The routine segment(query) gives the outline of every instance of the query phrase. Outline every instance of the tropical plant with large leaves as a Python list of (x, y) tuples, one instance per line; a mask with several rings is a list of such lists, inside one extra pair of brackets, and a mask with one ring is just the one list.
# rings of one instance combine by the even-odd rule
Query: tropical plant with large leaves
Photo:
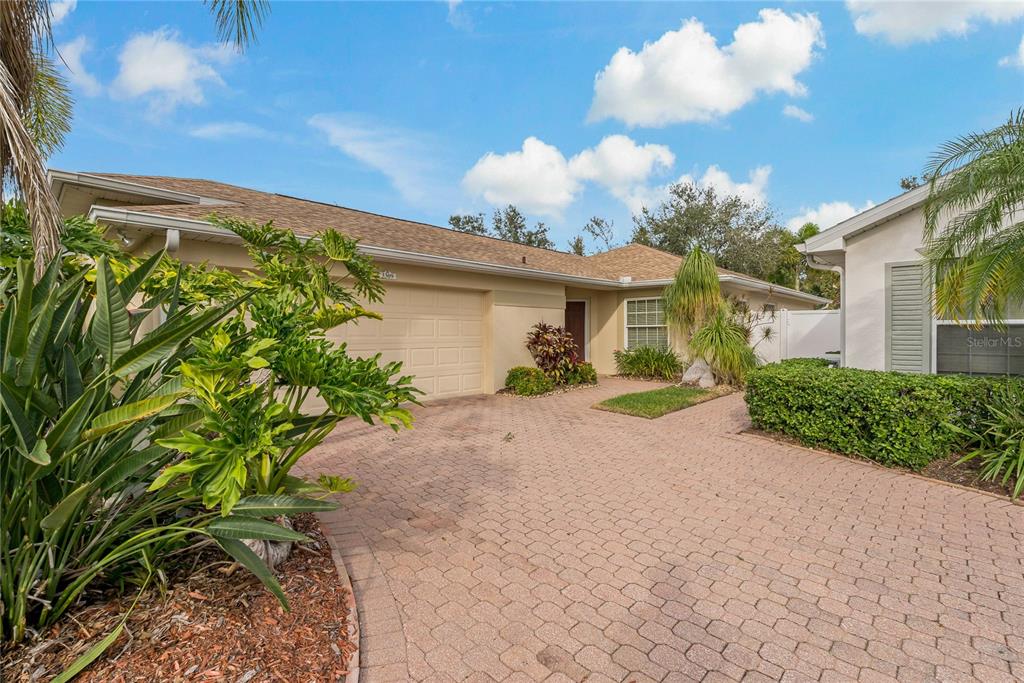
[(977, 325), (987, 320), (999, 324), (1005, 322), (1007, 305), (1024, 302), (1024, 112), (1024, 107), (1013, 113), (1007, 122), (988, 131), (964, 135), (941, 146), (925, 170), (930, 189), (924, 208), (926, 257), (936, 277), (934, 304), (936, 313), (943, 318), (960, 321), (974, 320)]
[[(4, 605), (0, 628), (4, 640), (21, 640), (28, 629), (54, 622), (96, 579), (130, 579), (185, 542), (202, 519), (174, 516), (190, 504), (175, 488), (147, 496), (147, 481), (176, 458), (173, 450), (155, 443), (161, 436), (175, 435), (197, 419), (180, 404), (186, 393), (177, 367), (191, 354), (191, 339), (237, 308), (237, 300), (202, 309), (178, 305), (169, 289), (146, 299), (131, 313), (126, 303), (139, 296), (141, 285), (164, 259), (158, 252), (118, 281), (105, 255), (93, 270), (68, 275), (56, 258), (36, 283), (31, 261), (22, 259), (7, 273), (0, 289), (0, 338), (5, 346), (0, 378), (0, 521), (0, 593)], [(168, 307), (166, 317), (142, 337), (140, 324), (161, 305)]]

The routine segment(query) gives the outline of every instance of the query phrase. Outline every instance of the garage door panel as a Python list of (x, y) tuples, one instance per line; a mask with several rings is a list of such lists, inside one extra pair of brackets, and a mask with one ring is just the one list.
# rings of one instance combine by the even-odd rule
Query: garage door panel
[(415, 376), (414, 385), (425, 392), (424, 399), (479, 393), (483, 388), (483, 344), (482, 331), (483, 295), (477, 292), (399, 285), (390, 285), (383, 301), (369, 307), (383, 316), (383, 321), (363, 320), (357, 325), (345, 325), (331, 331), (328, 336), (334, 341), (347, 341), (350, 355), (357, 357), (369, 357), (380, 352), (384, 362), (403, 362), (403, 372)]
[(420, 348), (418, 349), (412, 349), (410, 355), (410, 368), (414, 370), (421, 368), (430, 368), (437, 365), (437, 354), (436, 349), (430, 348)]
[(436, 335), (437, 331), (437, 321), (433, 319), (413, 319), (409, 321), (409, 334), (414, 337), (424, 337), (433, 339)]
[(439, 348), (437, 355), (437, 364), (440, 366), (446, 366), (461, 365), (463, 362), (462, 355), (459, 348)]

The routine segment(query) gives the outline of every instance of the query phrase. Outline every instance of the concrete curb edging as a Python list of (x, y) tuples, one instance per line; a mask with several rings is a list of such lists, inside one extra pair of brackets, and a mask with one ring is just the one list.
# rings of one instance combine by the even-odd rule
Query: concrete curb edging
[[(359, 683), (360, 673), (360, 619), (353, 585), (342, 556), (332, 535), (324, 528), (324, 534), (331, 548), (331, 553), (340, 581), (347, 590), (346, 605), (349, 615), (347, 622), (347, 636), (349, 641), (356, 644), (356, 650), (352, 653), (348, 666), (349, 670), (344, 679), (344, 683)], [(318, 519), (322, 525), (324, 520)]]

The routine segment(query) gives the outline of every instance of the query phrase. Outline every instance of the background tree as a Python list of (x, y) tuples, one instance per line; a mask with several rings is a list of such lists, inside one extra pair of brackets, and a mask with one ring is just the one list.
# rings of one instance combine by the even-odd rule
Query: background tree
[(784, 251), (793, 244), (789, 232), (779, 225), (772, 210), (763, 204), (732, 195), (721, 195), (712, 187), (699, 187), (690, 183), (682, 183), (671, 186), (668, 200), (652, 210), (645, 207), (640, 214), (633, 217), (634, 227), (631, 242), (650, 246), (683, 256), (698, 247), (711, 256), (722, 267), (771, 281), (779, 272)]
[(449, 217), (449, 223), (450, 227), (458, 231), (472, 234), (483, 235), (489, 235), (488, 229), (485, 223), (485, 217), (482, 212), (477, 214), (453, 215)]
[[(63, 221), (55, 199), (50, 191), (44, 159), (62, 146), (72, 121), (72, 102), (67, 85), (50, 56), (52, 49), (50, 3), (46, 0), (18, 0), (0, 3), (0, 182), (0, 194), (10, 187), (25, 205), (32, 231), (36, 276), (41, 275), (45, 267), (60, 250), (60, 237)], [(219, 37), (242, 49), (252, 42), (269, 6), (266, 0), (206, 0), (205, 4), (213, 14)]]
[(900, 178), (899, 187), (904, 191), (908, 191), (916, 188), (921, 185), (921, 180), (915, 175)]
[(449, 226), (456, 230), (473, 234), (488, 236), (525, 245), (554, 250), (555, 245), (548, 235), (548, 227), (542, 222), (537, 222), (533, 229), (528, 228), (525, 216), (514, 205), (510, 204), (503, 209), (497, 209), (493, 212), (490, 230), (485, 226), (483, 213), (462, 215), (456, 214), (449, 217)]
[(833, 307), (839, 306), (839, 276), (834, 272), (811, 268), (807, 263), (805, 257), (796, 249), (797, 245), (820, 233), (819, 225), (809, 221), (799, 228), (795, 234), (786, 231), (777, 270), (766, 280), (829, 299)]
[(1012, 114), (1007, 122), (991, 130), (962, 136), (942, 145), (924, 171), (931, 187), (924, 207), (926, 259), (937, 278), (934, 299), (935, 311), (940, 317), (956, 320), (990, 320), (1000, 324), (1005, 322), (1007, 303), (1024, 301), (1024, 111), (1023, 107)]
[(586, 240), (582, 234), (586, 234), (591, 240), (594, 245), (590, 253), (600, 253), (614, 248), (614, 222), (593, 215), (582, 228), (582, 232), (569, 241), (569, 252), (581, 255), (586, 255)]

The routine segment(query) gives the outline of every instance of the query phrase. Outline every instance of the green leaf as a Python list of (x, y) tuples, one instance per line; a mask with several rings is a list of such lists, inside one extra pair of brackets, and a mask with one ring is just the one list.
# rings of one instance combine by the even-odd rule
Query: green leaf
[(156, 396), (119, 406), (96, 416), (83, 436), (84, 440), (91, 440), (130, 424), (158, 414), (178, 400), (182, 393), (172, 393), (166, 395)]
[(21, 358), (25, 351), (27, 344), (31, 315), (34, 284), (31, 260), (19, 259), (17, 266), (18, 278), (18, 288), (16, 298), (14, 315), (6, 342), (6, 353), (15, 358)]
[(52, 683), (66, 683), (70, 681), (94, 661), (115, 642), (122, 632), (124, 628), (125, 623), (123, 620), (114, 630), (86, 652), (75, 660), (70, 666), (59, 675), (50, 682)]
[(114, 360), (129, 349), (131, 345), (129, 316), (122, 296), (106, 257), (100, 257), (97, 268), (96, 295), (96, 309), (91, 326), (91, 336), (109, 366)]
[(52, 455), (57, 456), (78, 438), (82, 427), (89, 414), (97, 389), (93, 389), (77, 399), (65, 412), (46, 434), (47, 445)]
[(217, 542), (226, 552), (260, 579), (263, 584), (276, 596), (284, 608), (290, 611), (289, 604), (280, 585), (267, 565), (247, 546), (241, 541), (230, 538), (216, 538)]
[(45, 466), (50, 464), (50, 457), (46, 448), (46, 442), (42, 439), (38, 439), (33, 449), (29, 453), (27, 457), (30, 461), (39, 465)]
[(338, 504), (334, 502), (282, 495), (255, 495), (242, 498), (233, 508), (233, 512), (254, 516), (267, 516), (290, 515), (305, 512), (320, 512), (333, 510), (337, 508)]
[(48, 531), (54, 532), (62, 528), (74, 511), (88, 495), (93, 485), (91, 481), (81, 485), (63, 499), (40, 523), (41, 528)]
[(160, 250), (152, 255), (124, 278), (119, 286), (121, 295), (124, 301), (130, 301), (144, 282), (149, 278), (159, 265), (165, 254), (165, 250)]
[(102, 488), (109, 483), (118, 484), (129, 477), (147, 465), (151, 464), (167, 452), (167, 448), (157, 445), (153, 445), (123, 457), (109, 467), (96, 478), (95, 482), (98, 487)]
[(7, 385), (9, 380), (0, 383), (0, 403), (10, 419), (11, 424), (26, 457), (32, 452), (36, 444), (37, 438), (35, 431), (24, 412), (16, 394)]
[(204, 331), (232, 309), (233, 304), (209, 309), (193, 317), (180, 318), (177, 323), (168, 321), (127, 350), (111, 364), (111, 372), (121, 377), (126, 376), (148, 367), (166, 358), (184, 341)]
[(211, 522), (207, 529), (212, 535), (218, 538), (249, 539), (256, 539), (280, 541), (309, 541), (308, 537), (300, 533), (269, 521), (257, 517), (232, 515), (225, 517), (220, 517)]
[(55, 309), (52, 296), (48, 296), (41, 305), (42, 309), (31, 327), (24, 355), (18, 369), (17, 384), (21, 386), (27, 386), (33, 383), (43, 356), (43, 351), (49, 339)]
[(150, 434), (151, 440), (155, 443), (161, 440), (179, 436), (182, 432), (191, 428), (200, 422), (203, 418), (203, 411), (197, 408), (193, 408), (185, 411), (160, 423), (158, 427)]

